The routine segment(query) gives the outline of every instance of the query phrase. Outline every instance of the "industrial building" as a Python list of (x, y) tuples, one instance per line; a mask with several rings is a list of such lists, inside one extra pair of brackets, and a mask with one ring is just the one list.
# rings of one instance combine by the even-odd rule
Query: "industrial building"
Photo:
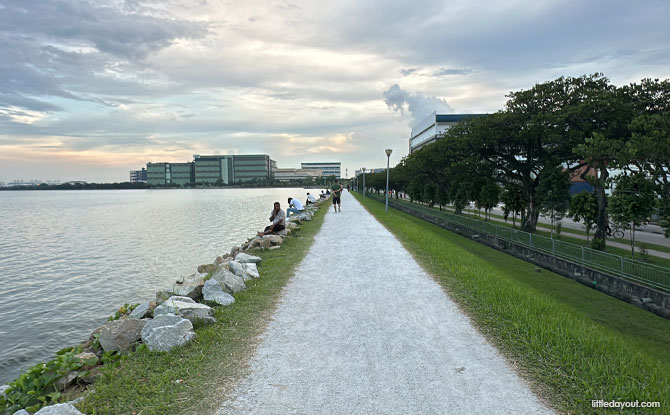
[(194, 173), (193, 167), (195, 163), (191, 162), (181, 163), (170, 163), (166, 162), (152, 163), (147, 163), (146, 172), (147, 182), (152, 185), (187, 185), (193, 183)]
[(276, 181), (281, 181), (303, 180), (308, 179), (317, 179), (322, 177), (322, 171), (317, 169), (308, 169), (286, 168), (278, 168), (275, 172), (274, 177)]
[(305, 162), (301, 163), (301, 169), (316, 170), (320, 170), (323, 177), (335, 176), (338, 180), (341, 176), (341, 162)]
[(272, 180), (277, 169), (276, 161), (272, 160), (269, 155), (194, 155), (195, 175), (195, 183), (209, 183), (213, 184), (219, 180), (226, 185), (238, 183), (257, 179), (268, 180)]
[(435, 141), (441, 136), (443, 136), (448, 129), (459, 122), (484, 116), (487, 114), (438, 114), (434, 112), (427, 117), (412, 128), (409, 143), (409, 152), (410, 154), (422, 147)]
[(141, 170), (131, 170), (130, 173), (130, 182), (132, 183), (147, 182), (147, 172), (146, 168), (142, 168)]

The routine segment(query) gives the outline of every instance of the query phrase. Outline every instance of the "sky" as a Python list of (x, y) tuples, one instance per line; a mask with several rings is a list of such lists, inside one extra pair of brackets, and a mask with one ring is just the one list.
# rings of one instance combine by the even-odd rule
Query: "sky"
[(281, 168), (297, 168), (301, 162), (341, 161), (343, 176), (352, 176), (355, 169), (385, 167), (385, 148), (392, 148), (391, 166), (407, 155), (411, 127), (431, 113), (490, 113), (504, 108), (507, 94), (556, 78), (601, 72), (618, 86), (648, 78), (670, 79), (670, 1), (586, 0), (413, 1), (372, 0), (243, 2), (219, 0), (0, 0), (0, 182), (21, 179), (103, 182), (128, 181), (128, 171), (145, 166), (147, 162), (191, 162), (194, 154), (269, 154)]

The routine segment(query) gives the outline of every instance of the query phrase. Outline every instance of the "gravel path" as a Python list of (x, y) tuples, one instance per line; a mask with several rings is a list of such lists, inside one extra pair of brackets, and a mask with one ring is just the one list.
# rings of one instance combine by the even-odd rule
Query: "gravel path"
[(240, 382), (230, 398), (219, 410), (219, 414), (547, 414), (554, 413), (541, 403), (495, 349), (476, 330), (436, 282), (429, 277), (395, 238), (368, 213), (347, 193), (342, 196), (344, 209), (340, 214), (329, 211), (311, 249), (284, 290), (282, 299), (252, 361), (250, 374)]

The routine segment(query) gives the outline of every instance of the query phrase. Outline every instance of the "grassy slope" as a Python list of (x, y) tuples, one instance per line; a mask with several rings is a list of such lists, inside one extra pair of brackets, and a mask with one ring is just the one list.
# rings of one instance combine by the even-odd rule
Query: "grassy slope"
[(670, 321), (666, 320), (548, 271), (536, 273), (532, 265), (393, 209), (385, 214), (383, 204), (366, 199), (364, 206), (389, 228), (424, 267), (435, 276), (456, 301), (462, 306), (480, 328), (521, 370), (545, 397), (562, 411), (575, 414), (604, 413), (611, 410), (593, 410), (590, 406), (590, 399), (662, 401), (662, 410), (627, 410), (622, 413), (670, 413)]
[(95, 384), (95, 392), (86, 399), (82, 409), (86, 414), (138, 414), (147, 415), (215, 413), (224, 395), (230, 392), (236, 381), (245, 373), (246, 363), (254, 349), (257, 337), (264, 329), (277, 304), (281, 291), (309, 249), (327, 211), (328, 204), (323, 204), (311, 222), (302, 223), (300, 230), (287, 239), (279, 250), (261, 252), (262, 264), (259, 268), (261, 279), (247, 281), (247, 290), (234, 295), (236, 302), (229, 307), (216, 307), (215, 312), (216, 324), (196, 329), (197, 339), (186, 346), (167, 353), (139, 352), (122, 361), (120, 367), (106, 371), (102, 380)]

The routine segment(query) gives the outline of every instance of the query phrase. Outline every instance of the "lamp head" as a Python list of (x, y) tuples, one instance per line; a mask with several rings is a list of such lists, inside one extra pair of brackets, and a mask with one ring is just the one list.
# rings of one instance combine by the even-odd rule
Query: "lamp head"
[(393, 150), (389, 148), (388, 147), (385, 151), (385, 152), (387, 156), (387, 157), (391, 157), (390, 156)]

